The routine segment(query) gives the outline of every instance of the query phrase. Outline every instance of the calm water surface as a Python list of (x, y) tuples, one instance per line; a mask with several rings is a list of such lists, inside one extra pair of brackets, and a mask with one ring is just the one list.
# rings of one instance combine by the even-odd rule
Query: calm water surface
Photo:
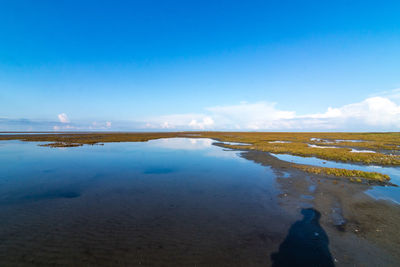
[(50, 134), (59, 134), (61, 133), (53, 132), (24, 132), (26, 133), (22, 132), (0, 132), (0, 135), (36, 135), (47, 134), (45, 135)]
[(283, 211), (278, 202), (279, 188), (272, 170), (239, 157), (237, 151), (229, 151), (211, 144), (215, 141), (209, 139), (172, 138), (155, 140), (143, 143), (108, 143), (103, 146), (87, 146), (68, 148), (39, 147), (35, 142), (5, 141), (0, 142), (0, 265), (118, 265), (217, 265), (221, 266), (244, 265), (263, 265), (271, 263), (271, 253), (277, 252), (280, 243), (284, 241), (290, 227), (297, 219)]
[[(311, 207), (312, 196), (301, 196), (295, 203), (295, 211), (284, 208), (285, 198), (280, 190), (282, 181), (290, 177), (289, 173), (278, 173), (269, 167), (262, 166), (240, 157), (237, 152), (212, 145), (215, 141), (210, 139), (172, 138), (130, 143), (107, 143), (103, 146), (98, 145), (67, 148), (40, 147), (36, 142), (0, 141), (0, 266), (55, 266), (99, 265), (108, 266), (266, 266), (284, 266), (296, 264), (333, 266), (333, 258), (329, 250), (329, 238), (319, 223), (320, 213)], [(392, 176), (394, 183), (400, 182), (399, 168), (381, 168), (337, 163), (327, 161), (323, 166), (382, 171)], [(374, 196), (397, 200), (398, 188), (373, 187), (368, 193)], [(277, 155), (280, 159), (308, 164), (322, 165), (322, 160), (284, 155)], [(310, 185), (310, 192), (315, 191), (315, 185)]]

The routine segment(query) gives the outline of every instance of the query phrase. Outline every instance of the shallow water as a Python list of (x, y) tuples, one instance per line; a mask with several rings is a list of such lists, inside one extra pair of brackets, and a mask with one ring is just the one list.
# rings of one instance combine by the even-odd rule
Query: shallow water
[(339, 148), (341, 147), (331, 146), (321, 146), (312, 144), (308, 144), (308, 147), (317, 148), (325, 149), (328, 148)]
[[(389, 175), (391, 178), (391, 182), (395, 184), (400, 186), (400, 167), (387, 167), (367, 165), (363, 165), (344, 163), (337, 162), (320, 159), (313, 157), (303, 157), (284, 154), (271, 154), (274, 156), (282, 160), (296, 163), (310, 165), (333, 168), (338, 168), (359, 170), (373, 172), (378, 172)], [(374, 186), (369, 190), (366, 193), (377, 199), (385, 199), (390, 200), (400, 205), (400, 187), (386, 186)]]
[(283, 141), (277, 140), (279, 141), (270, 141), (267, 143), (292, 143), (289, 141)]
[(349, 142), (358, 143), (363, 142), (367, 142), (369, 141), (361, 140), (351, 140), (337, 139), (339, 140), (335, 140), (335, 142)]
[(53, 132), (24, 132), (26, 133), (22, 132), (0, 132), (0, 135), (39, 135), (46, 134), (44, 135), (51, 134), (59, 134), (61, 133)]
[(362, 150), (351, 148), (353, 149), (349, 152), (356, 153), (376, 153), (375, 151), (369, 150)]
[(235, 142), (223, 141), (217, 141), (215, 142), (220, 143), (228, 145), (240, 145), (249, 146), (253, 144), (239, 142)]
[(215, 141), (209, 139), (172, 138), (133, 143), (107, 143), (103, 146), (87, 146), (68, 148), (39, 147), (35, 142), (2, 141), (0, 149), (0, 265), (6, 266), (23, 264), (32, 265), (127, 265), (180, 265), (187, 266), (212, 264), (222, 266), (246, 264), (255, 265), (265, 265), (270, 263), (271, 254), (279, 250), (279, 244), (285, 239), (291, 224), (298, 219), (285, 213), (278, 203), (279, 192), (274, 174), (271, 169), (241, 158), (236, 151), (229, 151), (211, 144)]

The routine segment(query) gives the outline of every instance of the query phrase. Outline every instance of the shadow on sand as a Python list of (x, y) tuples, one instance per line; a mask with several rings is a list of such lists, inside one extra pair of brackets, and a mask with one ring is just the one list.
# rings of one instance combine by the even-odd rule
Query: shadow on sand
[(327, 234), (319, 224), (320, 214), (318, 211), (312, 208), (302, 209), (303, 219), (295, 222), (290, 229), (288, 235), (280, 246), (278, 252), (270, 255), (274, 266), (276, 267), (281, 266), (334, 266), (333, 260), (329, 250), (329, 240)]

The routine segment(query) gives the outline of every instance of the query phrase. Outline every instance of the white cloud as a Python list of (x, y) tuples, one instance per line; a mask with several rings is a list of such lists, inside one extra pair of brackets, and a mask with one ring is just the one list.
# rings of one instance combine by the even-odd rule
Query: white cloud
[[(111, 128), (112, 124), (113, 123), (109, 121), (101, 122), (95, 121), (87, 128), (90, 130), (105, 130)], [(82, 124), (81, 128), (83, 126)]]
[(87, 123), (66, 123), (61, 121), (61, 119), (60, 118), (60, 122), (54, 123), (56, 124), (52, 126), (52, 130), (55, 131), (81, 131), (94, 130), (92, 131), (99, 130), (107, 130), (111, 127), (112, 123), (108, 121), (104, 122), (105, 121), (101, 122), (94, 121), (89, 124)]
[(261, 129), (276, 128), (278, 124), (282, 124), (283, 120), (295, 118), (295, 112), (279, 110), (275, 108), (276, 104), (274, 103), (263, 102), (251, 103), (243, 102), (238, 105), (209, 107), (210, 108), (205, 109), (212, 113), (212, 118), (215, 118), (216, 123), (220, 126), (222, 125), (227, 128), (232, 129), (249, 129), (256, 130)]
[(199, 129), (201, 130), (212, 127), (214, 124), (214, 120), (210, 117), (205, 117), (202, 119), (203, 120), (198, 122), (197, 120), (193, 119), (188, 125), (194, 129)]
[(54, 126), (53, 127), (53, 131), (65, 131), (80, 130), (79, 127), (68, 125), (56, 125)]
[(158, 117), (150, 118), (145, 124), (144, 128), (161, 129), (176, 129), (174, 130), (182, 129), (186, 130), (191, 129), (200, 129), (202, 130), (211, 128), (213, 126), (214, 122), (212, 118), (203, 114), (173, 114), (171, 115), (167, 115)]
[(325, 111), (309, 114), (298, 114), (293, 110), (285, 110), (279, 109), (277, 103), (261, 102), (250, 103), (244, 102), (234, 105), (217, 106), (205, 108), (203, 113), (172, 114), (150, 118), (144, 121), (109, 121), (72, 123), (64, 112), (58, 115), (58, 121), (38, 121), (26, 119), (18, 119), (0, 118), (0, 130), (26, 130), (28, 126), (35, 130), (78, 130), (82, 131), (89, 130), (152, 130), (157, 131), (162, 129), (171, 131), (190, 130), (237, 130), (284, 131), (400, 131), (400, 98), (396, 97), (400, 94), (400, 89), (395, 89), (379, 96), (373, 96), (359, 102), (337, 107), (328, 107)]
[(301, 118), (318, 118), (324, 121), (331, 122), (337, 127), (348, 127), (352, 125), (362, 126), (374, 128), (380, 130), (376, 127), (389, 127), (395, 129), (400, 128), (400, 106), (388, 98), (382, 97), (370, 97), (361, 102), (347, 105), (337, 108), (329, 108), (325, 113), (308, 115), (304, 116), (298, 116)]
[(58, 118), (61, 123), (69, 123), (70, 121), (67, 115), (68, 114), (62, 113), (60, 114), (58, 114)]
[(236, 105), (209, 107), (204, 114), (178, 114), (154, 118), (147, 124), (147, 128), (157, 128), (183, 130), (187, 129), (210, 130), (264, 130), (305, 131), (332, 130), (365, 131), (400, 130), (400, 106), (390, 99), (386, 97), (377, 96), (368, 98), (363, 101), (342, 106), (343, 107), (329, 107), (325, 112), (312, 114), (300, 115), (293, 111), (283, 110), (278, 109), (275, 103), (262, 102), (250, 103), (244, 102)]

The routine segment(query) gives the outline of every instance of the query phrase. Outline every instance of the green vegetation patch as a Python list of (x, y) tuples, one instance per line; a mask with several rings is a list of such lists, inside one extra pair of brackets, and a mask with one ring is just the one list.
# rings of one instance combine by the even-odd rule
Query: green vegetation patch
[(55, 143), (43, 144), (42, 144), (38, 146), (49, 147), (76, 147), (84, 145), (82, 144), (72, 143), (56, 142)]
[[(343, 162), (383, 165), (400, 165), (400, 156), (395, 154), (400, 154), (400, 133), (269, 133), (247, 132), (205, 132), (200, 136), (212, 138), (222, 141), (250, 143), (251, 145), (246, 147), (246, 149), (264, 151), (277, 154), (288, 154), (306, 157), (316, 157), (322, 159)], [(371, 150), (376, 153), (365, 153), (367, 152), (357, 153), (352, 152), (352, 147)], [(237, 149), (243, 149), (243, 146), (225, 145), (227, 147)], [(310, 147), (309, 144), (324, 146), (324, 148), (316, 147)], [(388, 150), (395, 153), (382, 153)], [(278, 141), (285, 141), (291, 143), (283, 143)], [(341, 140), (339, 143), (335, 140)]]
[(382, 184), (389, 184), (390, 176), (376, 172), (369, 172), (357, 170), (352, 170), (337, 168), (318, 167), (312, 166), (307, 165), (293, 164), (293, 167), (300, 169), (306, 172), (315, 174), (348, 178), (351, 182), (361, 182), (364, 180), (375, 183)]

